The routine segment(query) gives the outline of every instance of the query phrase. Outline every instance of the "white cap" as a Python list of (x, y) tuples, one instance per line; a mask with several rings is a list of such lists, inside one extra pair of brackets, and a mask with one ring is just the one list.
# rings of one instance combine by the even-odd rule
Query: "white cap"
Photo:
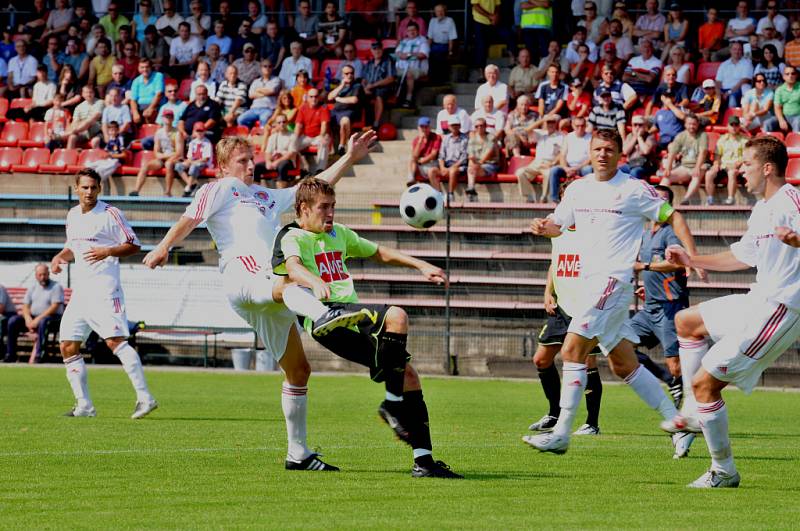
[(715, 81), (712, 79), (707, 79), (702, 82), (702, 88), (714, 88), (715, 86)]

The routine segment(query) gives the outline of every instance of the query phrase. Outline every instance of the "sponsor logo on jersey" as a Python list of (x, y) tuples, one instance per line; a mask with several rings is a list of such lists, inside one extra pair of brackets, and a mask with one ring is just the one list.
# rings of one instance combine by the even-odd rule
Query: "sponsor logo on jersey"
[(344, 263), (341, 251), (333, 251), (320, 253), (315, 255), (316, 264), (321, 278), (326, 282), (341, 281), (350, 278), (344, 267)]
[(768, 240), (776, 237), (774, 233), (768, 233), (766, 234), (761, 234), (754, 236), (755, 243), (756, 247), (760, 247), (760, 244), (761, 246), (763, 240)]
[(564, 277), (571, 278), (580, 276), (580, 254), (558, 254), (556, 277)]

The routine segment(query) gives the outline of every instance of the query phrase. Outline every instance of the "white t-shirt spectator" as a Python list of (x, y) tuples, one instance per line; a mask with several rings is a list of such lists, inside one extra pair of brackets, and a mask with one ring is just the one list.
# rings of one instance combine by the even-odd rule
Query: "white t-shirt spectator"
[[(742, 30), (750, 26), (755, 27), (755, 20), (749, 17), (742, 19), (737, 17), (728, 21), (727, 27), (736, 30)], [(748, 36), (742, 35), (738, 35), (727, 39), (731, 42), (741, 42), (745, 43), (749, 41)]]
[(487, 96), (491, 95), (495, 106), (500, 102), (504, 101), (508, 102), (508, 86), (504, 83), (498, 80), (494, 86), (490, 86), (488, 82), (484, 83), (478, 87), (475, 98), (474, 107), (476, 109), (481, 109), (483, 106), (482, 100)]
[(574, 167), (588, 160), (589, 156), (589, 143), (591, 139), (591, 133), (586, 133), (580, 137), (574, 131), (569, 133), (564, 137), (563, 146), (566, 151), (566, 161), (569, 167)]
[[(277, 106), (277, 98), (282, 86), (282, 82), (278, 76), (273, 76), (268, 80), (264, 80), (262, 76), (252, 82), (249, 87), (248, 96), (251, 100), (251, 109), (260, 108), (266, 108), (275, 109)], [(274, 95), (261, 97), (256, 97), (255, 91), (264, 88), (268, 88), (274, 90)]]
[(198, 139), (193, 137), (188, 146), (188, 159), (193, 161), (198, 160), (207, 159), (206, 168), (212, 168), (214, 164), (213, 159), (213, 144), (206, 138), (205, 137)]
[(13, 74), (13, 81), (15, 85), (26, 85), (34, 81), (36, 76), (36, 71), (38, 66), (38, 62), (32, 55), (27, 55), (24, 60), (20, 60), (19, 56), (15, 56), (10, 59), (8, 65), (8, 72)]
[[(160, 31), (164, 29), (168, 26), (173, 27), (176, 36), (178, 32), (179, 24), (184, 21), (183, 17), (176, 13), (176, 14), (171, 17), (169, 17), (165, 14), (158, 18), (155, 23), (156, 29)], [(168, 36), (164, 38), (169, 45), (175, 37)]]
[(434, 17), (430, 21), (428, 27), (427, 35), (431, 42), (437, 44), (449, 44), (449, 41), (458, 39), (458, 36), (456, 26), (452, 18), (448, 17), (444, 17), (441, 21), (438, 18)]
[[(570, 64), (578, 63), (581, 60), (577, 49), (579, 45), (574, 40), (569, 42), (566, 48), (565, 55)], [(598, 46), (592, 41), (588, 40), (584, 43), (589, 47), (589, 60), (593, 62), (598, 62)]]
[(659, 75), (663, 66), (662, 61), (654, 55), (646, 60), (640, 55), (631, 58), (626, 69), (632, 71), (647, 71)]
[(56, 84), (50, 81), (42, 82), (37, 82), (33, 85), (32, 96), (32, 100), (35, 105), (42, 106), (46, 103), (52, 100), (56, 92)]
[(536, 150), (535, 161), (540, 162), (549, 162), (553, 161), (558, 157), (563, 141), (563, 135), (557, 132), (549, 135), (545, 129), (540, 129), (533, 132), (533, 136), (536, 142)]
[(781, 14), (778, 14), (770, 21), (768, 17), (766, 16), (760, 19), (756, 28), (756, 32), (759, 36), (763, 34), (763, 28), (768, 22), (772, 22), (775, 29), (780, 36), (785, 39), (789, 23), (787, 18)]
[[(427, 58), (430, 54), (430, 49), (426, 37), (419, 36), (413, 39), (403, 39), (398, 45), (395, 51), (396, 54), (403, 53), (411, 54), (407, 59), (397, 59), (396, 64), (396, 68), (399, 72), (403, 72), (409, 67), (418, 71), (427, 73), (428, 69), (428, 60)], [(423, 53), (427, 57), (424, 59), (419, 59), (415, 54)]]
[(197, 79), (192, 82), (190, 90), (190, 94), (189, 98), (191, 102), (195, 100), (195, 92), (197, 87), (202, 85), (206, 87), (208, 91), (208, 97), (215, 100), (217, 86), (215, 82), (210, 79), (204, 82), (199, 79)]
[(495, 136), (504, 129), (505, 121), (505, 113), (499, 110), (492, 113), (488, 113), (482, 108), (475, 111), (470, 117), (473, 124), (477, 119), (481, 118), (485, 120), (487, 133), (490, 133)]
[(752, 62), (742, 57), (736, 64), (730, 59), (723, 62), (718, 69), (715, 80), (720, 82), (722, 90), (728, 90), (743, 79), (748, 79), (752, 80), (754, 71)]
[[(615, 44), (616, 50), (616, 56), (623, 60), (628, 60), (629, 56), (630, 58), (634, 52), (633, 43), (629, 37), (620, 37)], [(602, 43), (601, 48), (608, 42), (614, 42), (608, 39)]]
[(440, 110), (437, 115), (435, 132), (440, 135), (446, 134), (449, 129), (447, 129), (447, 125), (451, 116), (458, 116), (461, 126), (461, 132), (465, 134), (472, 130), (472, 122), (468, 113), (463, 108), (457, 108), (456, 113), (452, 115), (445, 109)]
[(296, 79), (295, 78), (298, 71), (305, 70), (311, 78), (313, 75), (313, 68), (311, 59), (302, 55), (296, 60), (291, 56), (287, 57), (282, 64), (279, 76), (285, 88), (290, 89), (294, 87), (296, 83)]
[(208, 34), (211, 27), (211, 19), (209, 15), (202, 15), (199, 21), (192, 15), (184, 20), (190, 24), (190, 33), (200, 38), (199, 36), (204, 34)]
[(202, 44), (199, 38), (193, 35), (186, 41), (184, 41), (178, 37), (173, 39), (170, 45), (170, 56), (175, 57), (178, 63), (189, 63), (195, 55), (201, 53), (203, 49)]

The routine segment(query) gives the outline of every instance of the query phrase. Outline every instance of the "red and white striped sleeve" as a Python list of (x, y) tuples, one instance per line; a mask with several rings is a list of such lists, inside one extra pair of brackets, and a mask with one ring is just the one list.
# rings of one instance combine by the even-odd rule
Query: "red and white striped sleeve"
[(138, 246), (140, 243), (134, 231), (122, 212), (114, 206), (107, 205), (105, 210), (108, 216), (108, 225), (112, 234), (114, 235), (114, 239), (120, 243), (130, 243)]
[(196, 220), (198, 222), (205, 222), (217, 211), (222, 207), (222, 198), (219, 193), (220, 188), (219, 181), (214, 180), (207, 183), (198, 190), (189, 206), (186, 209), (183, 216)]

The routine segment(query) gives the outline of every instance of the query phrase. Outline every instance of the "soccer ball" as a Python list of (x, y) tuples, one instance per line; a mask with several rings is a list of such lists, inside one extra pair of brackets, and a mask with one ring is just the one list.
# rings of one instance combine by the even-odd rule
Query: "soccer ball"
[(424, 183), (420, 184), (415, 184), (407, 189), (401, 197), (399, 209), (402, 219), (409, 225), (418, 229), (427, 229), (433, 226), (444, 217), (444, 203), (442, 194), (429, 185)]

